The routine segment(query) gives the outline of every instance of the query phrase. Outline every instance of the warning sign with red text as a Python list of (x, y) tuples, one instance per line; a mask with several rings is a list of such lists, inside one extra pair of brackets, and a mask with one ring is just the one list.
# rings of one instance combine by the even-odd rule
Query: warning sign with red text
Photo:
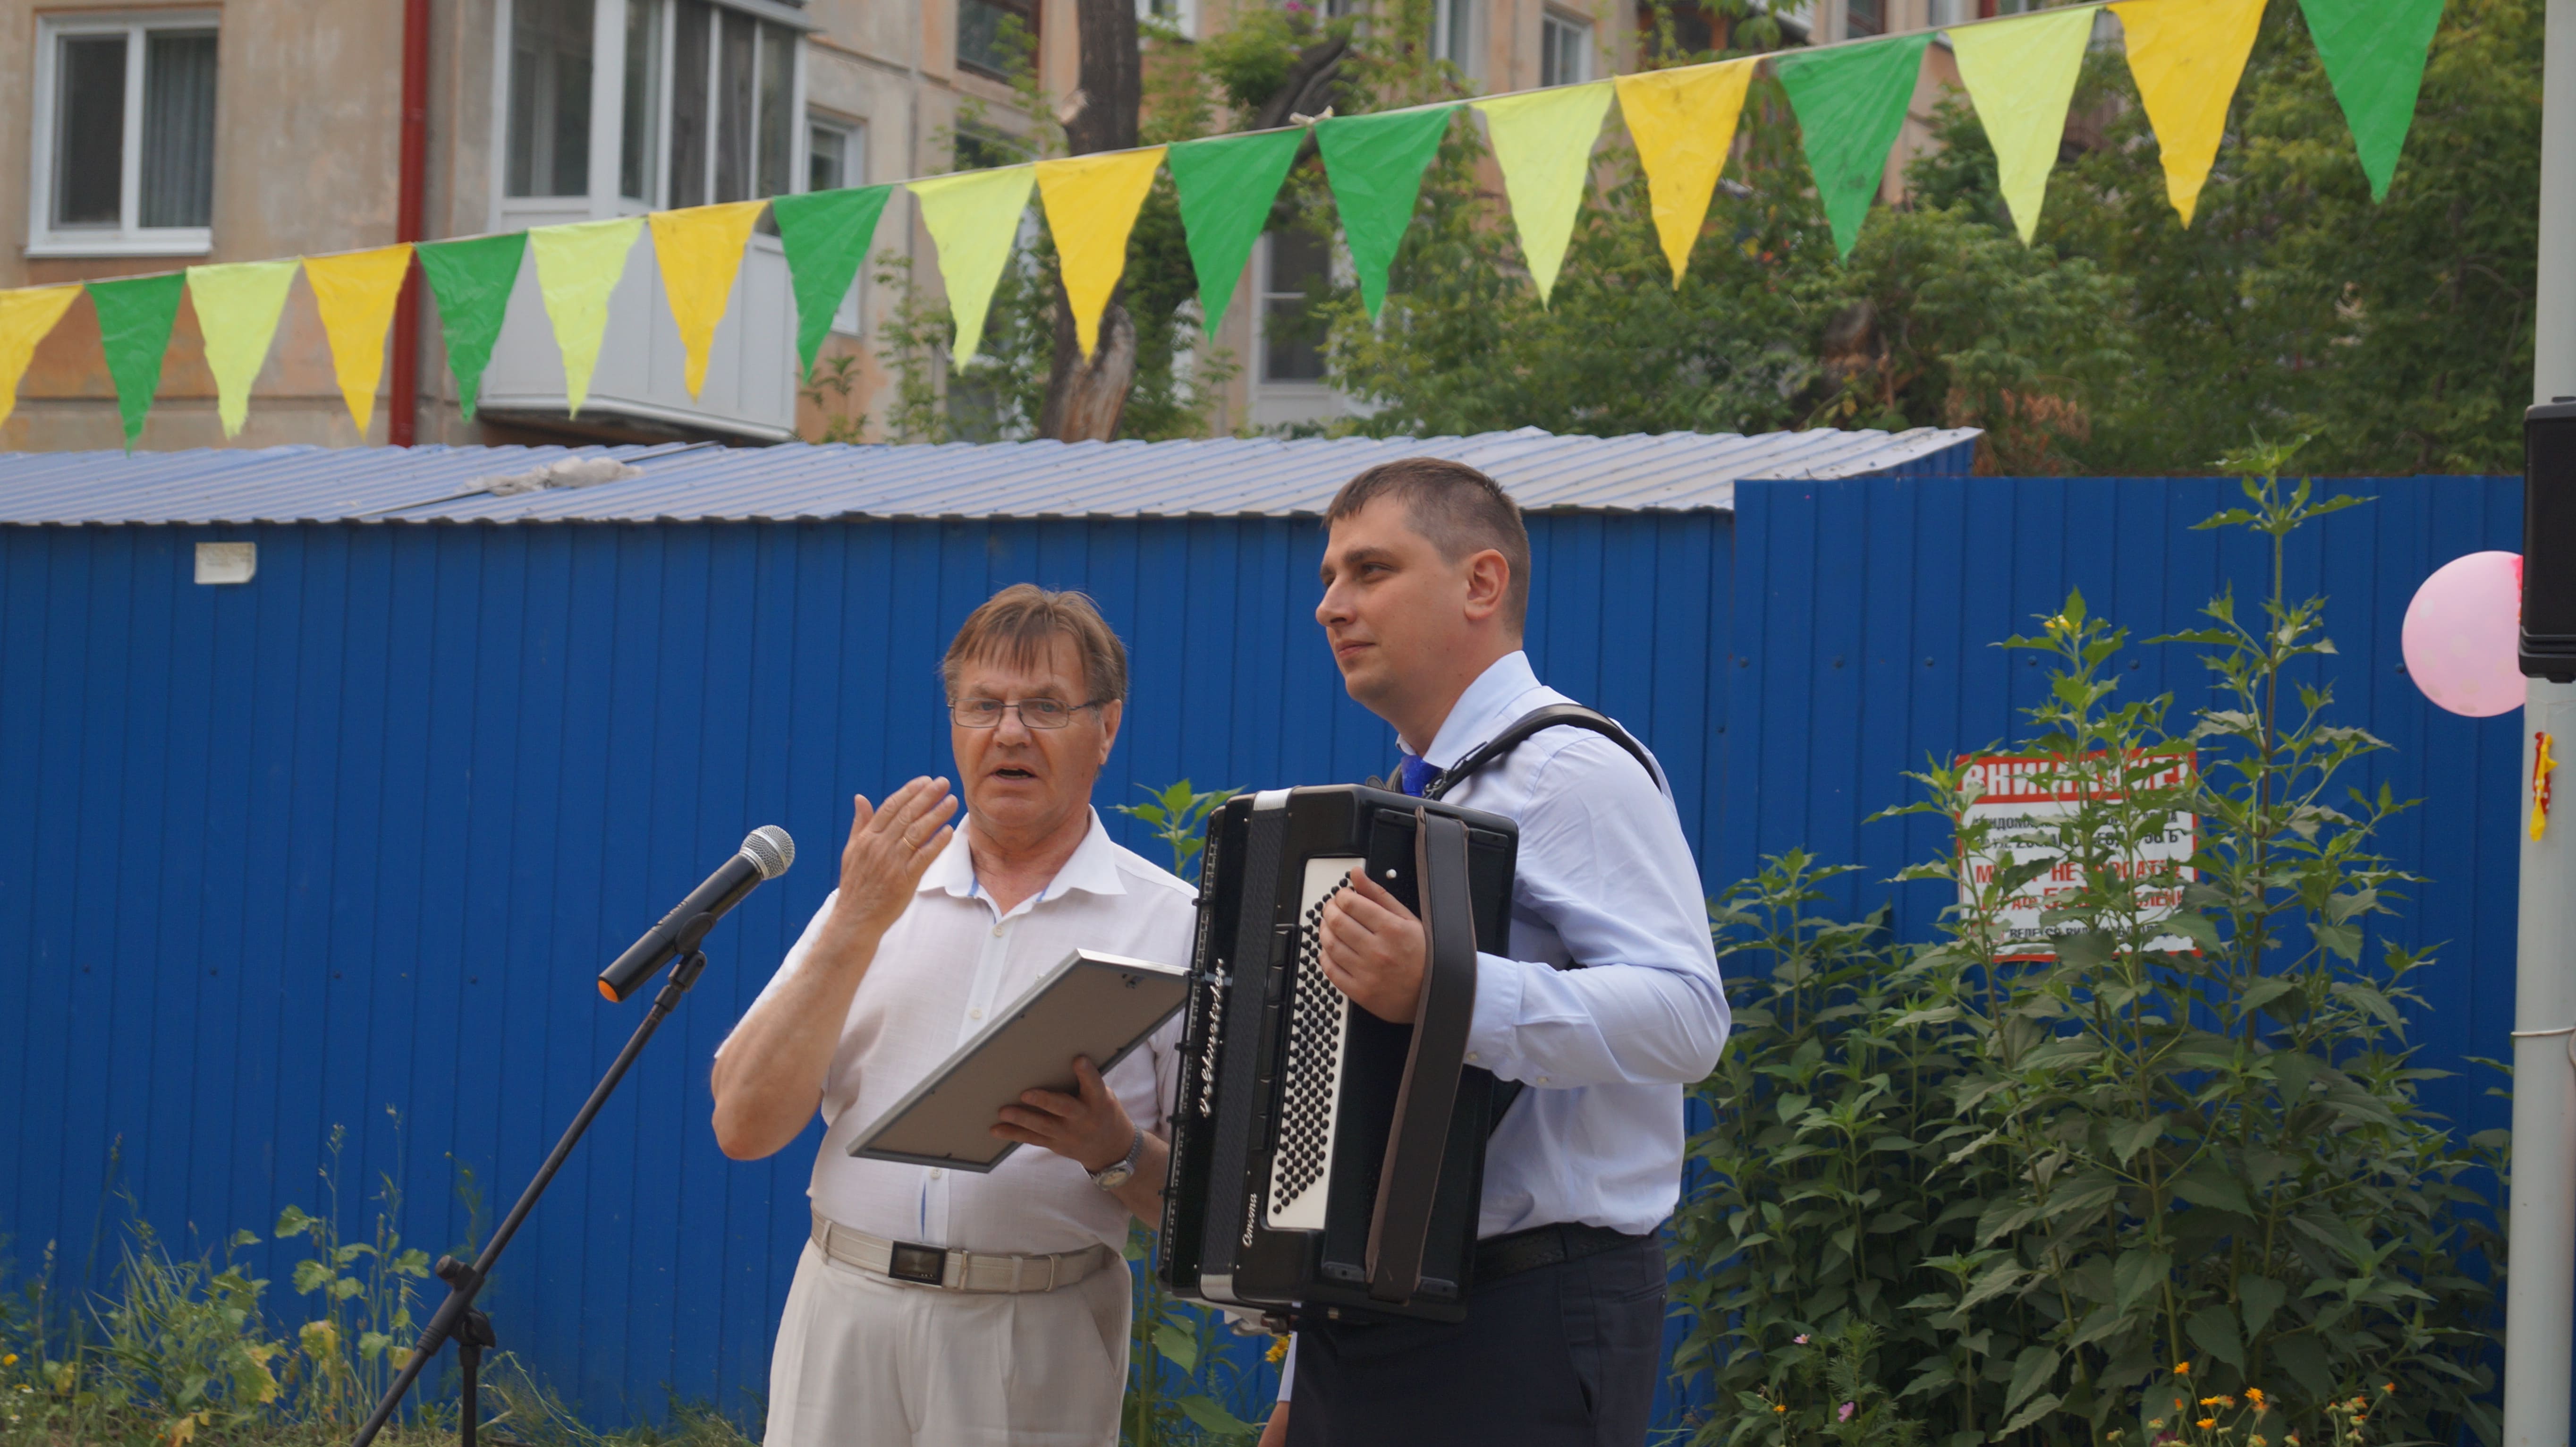
[[(1961, 823), (1984, 822), (1992, 826), (1983, 843), (1965, 856), (1961, 904), (1967, 904), (1972, 882), (1988, 881), (2006, 853), (2023, 865), (2045, 859), (2059, 862), (2032, 880), (2002, 909), (2007, 951), (1998, 958), (2010, 960), (2052, 959), (2051, 935), (2072, 930), (2069, 924), (2042, 925), (2042, 913), (2072, 898), (2082, 888), (2077, 866), (2063, 861), (2059, 831), (2084, 799), (2077, 783), (2058, 777), (2061, 764), (2041, 755), (1966, 755), (1969, 791), (1977, 800), (1964, 811)], [(2180, 883), (2194, 878), (2187, 864), (2196, 847), (2196, 820), (2190, 813), (2172, 813), (2166, 828), (2138, 840), (2134, 854), (2114, 866), (2137, 880), (2143, 916), (2150, 921), (2171, 915), (2180, 905)], [(2166, 756), (2168, 767), (2150, 778), (2147, 787), (2173, 788), (2187, 781), (2196, 761), (2190, 754)], [(2154, 950), (2187, 950), (2194, 947), (2181, 936), (2162, 936), (2149, 943)]]

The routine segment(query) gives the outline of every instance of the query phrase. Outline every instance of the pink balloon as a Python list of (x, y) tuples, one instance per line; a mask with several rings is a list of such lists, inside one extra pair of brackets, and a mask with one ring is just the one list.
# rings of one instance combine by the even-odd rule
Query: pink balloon
[(2409, 675), (2432, 702), (2448, 711), (2472, 717), (2498, 716), (2524, 704), (2527, 682), (2518, 669), (2518, 644), (2522, 557), (2507, 551), (2486, 551), (2462, 556), (2441, 567), (2420, 586), (2406, 613), (2401, 646)]

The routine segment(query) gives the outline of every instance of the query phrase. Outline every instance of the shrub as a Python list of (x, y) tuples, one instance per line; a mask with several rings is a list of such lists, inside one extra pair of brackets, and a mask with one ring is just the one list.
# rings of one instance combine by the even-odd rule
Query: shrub
[[(2371, 849), (2374, 831), (2404, 804), (2350, 788), (2344, 775), (2382, 742), (2331, 720), (2332, 690), (2300, 677), (2333, 648), (2322, 631), (2323, 600), (2287, 597), (2282, 541), (2313, 519), (2359, 502), (2280, 481), (2277, 450), (2253, 459), (2246, 501), (2199, 526), (2248, 528), (2270, 541), (2270, 589), (2253, 617), (2220, 596), (2199, 629), (2155, 641), (2198, 648), (2219, 701), (2169, 733), (2170, 698), (2121, 700), (2113, 663), (2129, 636), (2088, 613), (2078, 593), (2036, 633), (2002, 645), (2044, 655), (2053, 677), (2021, 753), (2041, 758), (2039, 777), (2074, 800), (2064, 817), (2018, 828), (1966, 815), (1977, 784), (1964, 763), (1928, 768), (1926, 798), (1901, 810), (1956, 820), (1954, 851), (1902, 874), (1958, 891), (1934, 944), (1909, 950), (1886, 939), (1885, 916), (1855, 927), (1810, 917), (1824, 870), (1793, 854), (1731, 893), (1715, 917), (1742, 1028), (1736, 1053), (1702, 1088), (1717, 1120), (1693, 1145), (1712, 1177), (1676, 1221), (1694, 1325), (1679, 1363), (1714, 1374), (1722, 1403), (1781, 1393), (1802, 1370), (1795, 1339), (1874, 1321), (1885, 1333), (1872, 1373), (1938, 1442), (2082, 1442), (2172, 1416), (2177, 1375), (2191, 1400), (2263, 1393), (2278, 1428), (2329, 1440), (2333, 1405), (2366, 1393), (2374, 1435), (2450, 1442), (2466, 1427), (2491, 1440), (2492, 1294), (2470, 1263), (2500, 1252), (2471, 1173), (2501, 1147), (2500, 1133), (2461, 1144), (2422, 1105), (2403, 1013), (2427, 956), (2388, 942), (2365, 964), (2368, 931), (2413, 880)], [(2055, 888), (2040, 919), (2054, 956), (2017, 960), (2005, 906), (2045, 874)], [(2153, 856), (2177, 812), (2199, 821), (2187, 874)], [(1765, 1441), (1758, 1411), (1705, 1424), (1701, 1441)]]

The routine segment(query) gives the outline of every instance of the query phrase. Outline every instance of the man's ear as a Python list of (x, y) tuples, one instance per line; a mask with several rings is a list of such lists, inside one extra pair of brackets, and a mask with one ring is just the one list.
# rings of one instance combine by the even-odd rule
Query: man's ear
[(1499, 550), (1488, 548), (1471, 555), (1465, 562), (1466, 581), (1465, 614), (1470, 621), (1481, 623), (1501, 612), (1510, 586), (1510, 562)]
[(1123, 700), (1113, 700), (1101, 705), (1102, 738), (1099, 763), (1105, 766), (1113, 748), (1123, 717)]

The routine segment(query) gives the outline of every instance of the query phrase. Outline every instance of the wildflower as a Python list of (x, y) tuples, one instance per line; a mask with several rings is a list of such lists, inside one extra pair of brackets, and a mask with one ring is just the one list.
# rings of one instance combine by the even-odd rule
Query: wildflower
[(2074, 627), (2065, 615), (2061, 613), (2045, 620), (2044, 627), (2051, 634), (2069, 631)]
[(2190, 1363), (2186, 1360), (2175, 1364), (2173, 1371), (2176, 1376), (2188, 1376), (2190, 1371)]
[(1845, 1401), (1837, 1411), (1837, 1422), (1849, 1422), (1854, 1413), (1855, 1407), (1855, 1402)]
[(1284, 1333), (1275, 1337), (1266, 1353), (1266, 1360), (1275, 1367), (1283, 1362), (1289, 1347), (1290, 1338)]
[(2258, 1434), (2250, 1437), (2248, 1441), (2248, 1447), (2267, 1447), (2267, 1440), (2262, 1436)]
[(1800, 1333), (1793, 1338), (1795, 1344), (1802, 1345), (1808, 1344), (1810, 1338), (1808, 1334)]
[(2384, 1383), (2382, 1390), (2383, 1394), (2394, 1393), (2394, 1383)]
[(2220, 1404), (2224, 1399), (2215, 1395), (2198, 1399), (2198, 1405), (2206, 1407)]
[(19, 1359), (18, 1355), (14, 1353), (0, 1355), (0, 1367), (7, 1367), (16, 1365)]
[(2250, 1401), (2259, 1407), (2264, 1403), (2266, 1394), (2262, 1388), (2249, 1386), (2246, 1390), (2246, 1395)]
[(1774, 1413), (1785, 1413), (1787, 1409), (1784, 1404), (1774, 1404), (1773, 1409)]
[(2217, 1424), (2217, 1419), (2213, 1417), (2205, 1417), (2198, 1420), (2196, 1425), (2204, 1430), (2213, 1429)]

